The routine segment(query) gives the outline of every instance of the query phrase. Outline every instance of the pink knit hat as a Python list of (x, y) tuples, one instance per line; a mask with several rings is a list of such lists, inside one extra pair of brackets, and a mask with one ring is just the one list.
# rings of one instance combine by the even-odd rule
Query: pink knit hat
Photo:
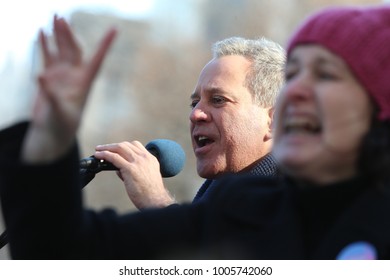
[(366, 6), (354, 7), (348, 6), (328, 8), (317, 13), (307, 19), (290, 39), (287, 50), (289, 56), (293, 48), (300, 44), (314, 43), (322, 45), (332, 52), (341, 57), (349, 66), (354, 74), (369, 93), (377, 104), (379, 108), (379, 113), (378, 118), (381, 120), (390, 120), (390, 5), (379, 5), (375, 6)]

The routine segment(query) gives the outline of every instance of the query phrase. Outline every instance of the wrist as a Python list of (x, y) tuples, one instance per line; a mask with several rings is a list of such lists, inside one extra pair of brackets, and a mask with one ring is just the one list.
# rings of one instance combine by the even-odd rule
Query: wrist
[(51, 162), (63, 156), (71, 147), (75, 139), (68, 137), (62, 137), (60, 140), (51, 130), (41, 129), (32, 125), (28, 130), (22, 146), (22, 150), (21, 157), (22, 162), (30, 164), (43, 164)]

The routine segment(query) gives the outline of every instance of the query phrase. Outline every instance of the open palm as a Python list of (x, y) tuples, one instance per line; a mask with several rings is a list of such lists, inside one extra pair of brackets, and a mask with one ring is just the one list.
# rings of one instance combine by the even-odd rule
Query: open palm
[(61, 154), (63, 150), (67, 149), (74, 140), (91, 86), (116, 33), (113, 29), (107, 32), (90, 61), (83, 62), (82, 51), (77, 43), (67, 22), (62, 18), (55, 16), (53, 22), (54, 34), (55, 40), (54, 49), (49, 49), (47, 36), (42, 30), (40, 33), (40, 41), (43, 59), (43, 70), (38, 79), (39, 91), (35, 101), (29, 134), (26, 141), (25, 156), (28, 158), (37, 157), (31, 153), (44, 153), (43, 149), (38, 147), (38, 141), (41, 145), (46, 144), (48, 151), (52, 153), (53, 157), (57, 154)]

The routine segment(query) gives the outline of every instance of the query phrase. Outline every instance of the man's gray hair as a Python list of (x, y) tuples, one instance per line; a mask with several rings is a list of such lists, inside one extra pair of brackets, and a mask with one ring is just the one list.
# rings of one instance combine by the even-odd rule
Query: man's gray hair
[(263, 37), (258, 39), (247, 39), (239, 37), (232, 37), (217, 42), (212, 46), (213, 58), (218, 58), (223, 56), (234, 55), (242, 56), (248, 59), (252, 62), (251, 68), (246, 78), (246, 83), (245, 85), (253, 95), (255, 102), (264, 107), (270, 107), (274, 106), (278, 94), (284, 82), (284, 66), (286, 57), (284, 49), (278, 44), (270, 40)]

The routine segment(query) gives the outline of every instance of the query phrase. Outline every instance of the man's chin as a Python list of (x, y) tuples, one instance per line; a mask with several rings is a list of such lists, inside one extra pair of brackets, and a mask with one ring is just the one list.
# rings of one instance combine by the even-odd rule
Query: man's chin
[(203, 166), (204, 165), (200, 166), (198, 165), (197, 170), (198, 175), (203, 178), (208, 179), (214, 179), (217, 175), (218, 173), (214, 168)]

